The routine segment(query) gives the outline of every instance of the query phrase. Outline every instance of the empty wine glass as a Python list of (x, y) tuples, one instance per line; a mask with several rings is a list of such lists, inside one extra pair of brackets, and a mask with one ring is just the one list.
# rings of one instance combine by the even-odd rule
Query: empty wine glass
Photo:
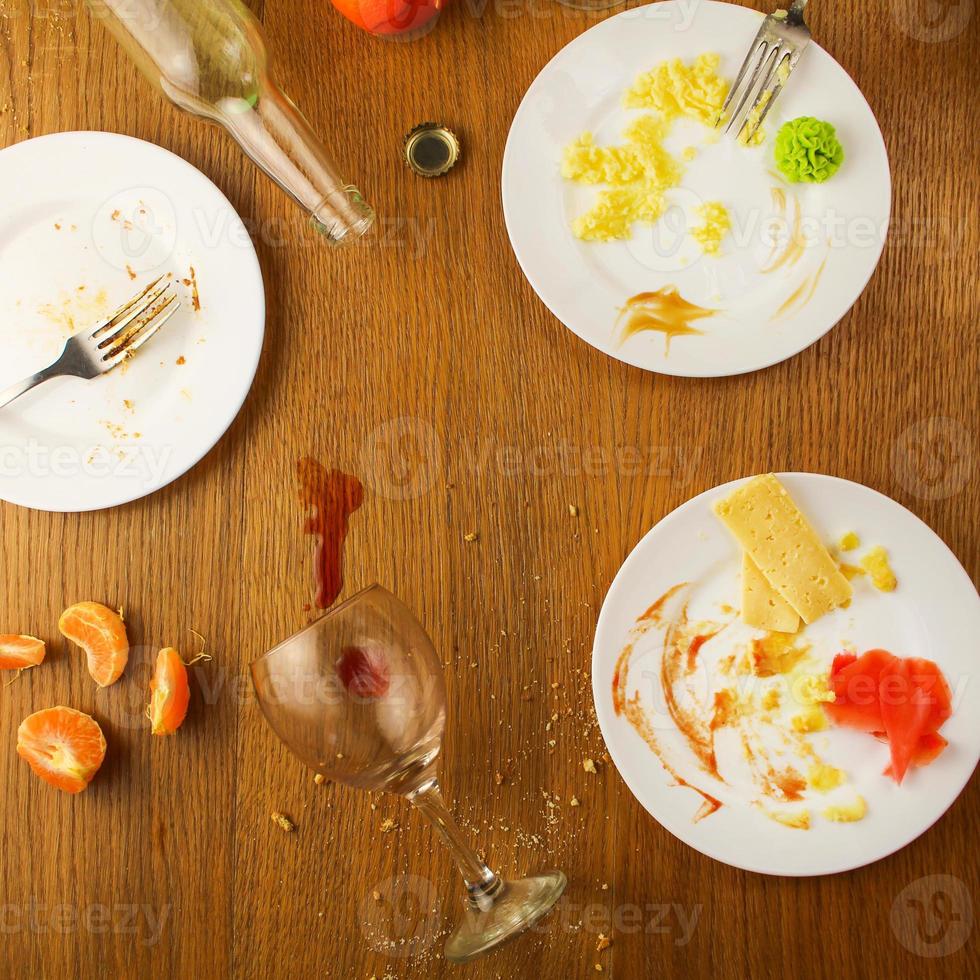
[(274, 731), (301, 760), (326, 778), (369, 790), (386, 790), (403, 795), (429, 820), (449, 848), (463, 878), (467, 894), (467, 914), (445, 945), (447, 960), (465, 963), (514, 937), (542, 918), (560, 898), (567, 881), (559, 870), (510, 882), (497, 877), (468, 845), (442, 798), (435, 770), (445, 725), (445, 689), (441, 666), (428, 635), (409, 609), (388, 591), (376, 585), (362, 591), (251, 664), (251, 674), (262, 711)]

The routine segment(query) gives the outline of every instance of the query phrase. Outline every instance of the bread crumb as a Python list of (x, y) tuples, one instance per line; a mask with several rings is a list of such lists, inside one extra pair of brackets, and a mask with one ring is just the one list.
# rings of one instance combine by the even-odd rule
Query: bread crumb
[(281, 829), (286, 832), (293, 832), (296, 828), (295, 824), (285, 815), (279, 812), (272, 812), (271, 817), (272, 821)]
[(479, 538), (479, 533), (474, 531), (464, 533), (464, 540), (471, 543), (477, 541)]
[(594, 762), (591, 758), (587, 758), (583, 760), (583, 767), (585, 772), (594, 774), (597, 772), (596, 767)]

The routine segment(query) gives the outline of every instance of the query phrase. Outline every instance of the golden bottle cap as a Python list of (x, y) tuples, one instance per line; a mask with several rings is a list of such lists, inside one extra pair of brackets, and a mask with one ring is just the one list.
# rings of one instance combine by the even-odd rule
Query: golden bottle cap
[(443, 125), (432, 122), (426, 122), (417, 126), (404, 137), (404, 152), (406, 163), (417, 174), (424, 177), (437, 177), (445, 174), (457, 163), (461, 152), (460, 141), (454, 133)]

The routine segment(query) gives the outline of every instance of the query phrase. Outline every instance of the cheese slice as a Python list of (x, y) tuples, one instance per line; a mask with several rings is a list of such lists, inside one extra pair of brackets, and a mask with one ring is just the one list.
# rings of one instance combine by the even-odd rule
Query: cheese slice
[(796, 633), (800, 626), (800, 616), (780, 594), (771, 587), (750, 556), (743, 552), (741, 618), (746, 625), (766, 630), (789, 633)]
[(819, 537), (774, 475), (768, 474), (751, 479), (714, 505), (715, 513), (729, 529), (775, 591), (809, 624), (824, 614), (849, 602), (852, 595), (851, 586)]

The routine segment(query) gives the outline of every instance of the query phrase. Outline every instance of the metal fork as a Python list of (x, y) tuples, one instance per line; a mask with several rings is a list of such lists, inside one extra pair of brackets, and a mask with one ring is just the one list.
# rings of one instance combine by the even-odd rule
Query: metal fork
[(69, 376), (91, 379), (110, 371), (128, 358), (154, 335), (180, 306), (173, 281), (161, 276), (112, 314), (92, 328), (87, 328), (69, 338), (59, 358), (48, 367), (0, 392), (0, 409), (34, 387), (54, 377)]
[[(789, 10), (778, 10), (765, 18), (729, 92), (718, 119), (718, 126), (723, 125), (726, 133), (731, 131), (736, 124), (735, 132), (740, 140), (748, 143), (758, 130), (811, 38), (810, 30), (805, 23), (803, 15), (807, 0), (793, 0)], [(743, 111), (753, 91), (755, 99), (748, 111)], [(735, 100), (741, 88), (741, 96)]]

